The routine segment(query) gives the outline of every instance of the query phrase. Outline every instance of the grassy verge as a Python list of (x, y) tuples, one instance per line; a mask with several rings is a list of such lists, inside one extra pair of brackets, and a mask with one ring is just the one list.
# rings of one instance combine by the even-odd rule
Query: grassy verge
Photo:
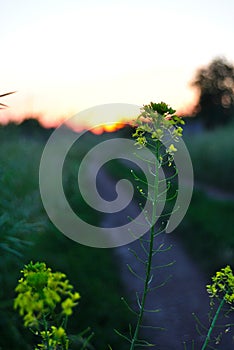
[(191, 156), (193, 164), (195, 176), (195, 179), (221, 189), (228, 192), (232, 191), (234, 194), (234, 183), (233, 179), (234, 167), (233, 157), (234, 151), (234, 144), (233, 139), (234, 129), (234, 125), (232, 124), (225, 127), (217, 129), (213, 131), (205, 131), (191, 136), (185, 140), (187, 146)]
[(24, 260), (27, 262), (33, 259), (35, 261), (46, 261), (48, 266), (52, 267), (53, 270), (58, 270), (66, 273), (70, 281), (81, 295), (79, 304), (69, 322), (69, 330), (71, 334), (76, 334), (89, 327), (94, 334), (92, 343), (96, 349), (108, 349), (108, 343), (115, 349), (127, 349), (120, 338), (114, 333), (114, 328), (118, 328), (126, 332), (130, 316), (125, 307), (121, 302), (120, 298), (122, 294), (122, 286), (118, 277), (117, 266), (113, 260), (111, 251), (82, 246), (66, 237), (49, 225), (46, 233), (38, 234), (30, 251), (28, 251)]
[[(21, 267), (30, 261), (43, 260), (55, 270), (59, 270), (65, 272), (72, 283), (81, 295), (80, 303), (70, 323), (70, 333), (77, 333), (89, 326), (95, 334), (93, 344), (97, 350), (107, 350), (109, 344), (115, 349), (125, 350), (129, 347), (114, 333), (113, 327), (123, 332), (127, 329), (131, 317), (120, 300), (122, 293), (122, 287), (118, 277), (117, 266), (113, 260), (111, 250), (97, 249), (82, 246), (70, 240), (63, 235), (49, 222), (40, 200), (38, 185), (38, 168), (44, 141), (22, 138), (18, 129), (10, 132), (6, 135), (0, 130), (1, 141), (0, 158), (1, 164), (0, 183), (1, 201), (0, 205), (1, 211), (9, 219), (0, 221), (2, 243), (7, 243), (9, 249), (0, 246), (1, 250), (0, 280), (1, 284), (0, 299), (0, 305), (2, 316), (0, 320), (0, 349), (32, 349), (32, 339), (22, 325), (22, 320), (12, 310), (14, 291)], [(193, 257), (209, 274), (221, 266), (228, 264), (232, 265), (234, 256), (233, 223), (233, 215), (234, 205), (231, 201), (226, 203), (209, 198), (203, 193), (195, 191), (187, 214), (176, 233)], [(230, 139), (231, 129), (225, 129), (206, 136), (199, 135), (191, 141), (189, 146), (195, 170), (195, 176), (201, 180), (218, 184), (216, 173), (219, 169), (219, 179), (226, 175), (230, 190), (232, 186), (232, 169), (233, 165), (230, 161), (233, 150)], [(93, 217), (93, 223), (98, 223), (101, 218), (99, 213), (94, 212), (82, 202), (82, 198), (76, 188), (77, 164), (89, 147), (95, 144), (95, 138), (90, 134), (80, 147), (73, 149), (65, 165), (67, 170), (64, 175), (65, 192), (75, 210), (79, 206), (79, 213), (83, 219)], [(114, 163), (110, 162), (105, 169), (116, 178), (126, 178), (132, 181), (133, 177), (130, 171), (130, 167), (118, 162)], [(217, 146), (206, 149), (206, 145), (211, 145), (217, 140)], [(222, 138), (225, 133), (229, 136), (228, 141), (223, 142)], [(14, 234), (15, 240), (9, 240)]]
[[(108, 343), (114, 349), (127, 349), (120, 338), (115, 334), (113, 328), (117, 328), (124, 332), (128, 325), (130, 316), (120, 299), (123, 293), (117, 270), (117, 265), (113, 259), (111, 250), (97, 249), (82, 246), (70, 240), (63, 235), (49, 222), (40, 200), (38, 185), (38, 170), (40, 158), (44, 145), (44, 141), (22, 137), (17, 129), (7, 133), (7, 138), (1, 129), (1, 140), (0, 159), (2, 167), (0, 184), (1, 198), (1, 212), (8, 215), (9, 222), (0, 222), (2, 238), (4, 233), (4, 238), (8, 244), (8, 249), (1, 249), (0, 279), (1, 283), (0, 304), (1, 311), (0, 328), (0, 349), (32, 349), (33, 340), (29, 333), (22, 325), (22, 319), (12, 310), (14, 291), (21, 268), (31, 260), (36, 261), (43, 261), (54, 270), (65, 272), (71, 282), (81, 294), (81, 299), (76, 311), (69, 323), (69, 332), (74, 334), (83, 330), (89, 326), (94, 333), (93, 344), (96, 349), (108, 349)], [(72, 193), (73, 206), (79, 206), (79, 212), (83, 218), (92, 216), (94, 224), (99, 222), (101, 216), (92, 212), (82, 203), (79, 193), (75, 194), (71, 182), (75, 175), (69, 171), (76, 166), (72, 163), (78, 160), (76, 156), (71, 156), (68, 164), (68, 170), (64, 178), (67, 194)], [(89, 142), (83, 143), (78, 158), (81, 158)], [(14, 236), (16, 244), (8, 239)], [(18, 244), (16, 238), (23, 244)], [(21, 221), (21, 230), (19, 225)]]
[(228, 264), (233, 266), (234, 256), (234, 242), (233, 227), (234, 221), (233, 217), (234, 207), (234, 202), (228, 202), (216, 200), (199, 191), (195, 191), (189, 208), (187, 214), (175, 233), (181, 239), (195, 261), (210, 275), (212, 275), (219, 268)]

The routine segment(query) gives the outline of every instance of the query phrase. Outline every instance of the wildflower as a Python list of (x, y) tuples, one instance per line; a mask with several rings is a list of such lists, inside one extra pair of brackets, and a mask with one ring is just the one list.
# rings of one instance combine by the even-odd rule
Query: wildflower
[(40, 332), (41, 338), (42, 336), (43, 343), (36, 345), (39, 347), (34, 350), (38, 350), (38, 348), (47, 350), (48, 348), (46, 344), (45, 346), (46, 342), (47, 342), (51, 350), (52, 349), (61, 349), (60, 344), (62, 347), (62, 349), (64, 349), (68, 350), (69, 342), (65, 329), (62, 327), (58, 327), (52, 326), (50, 330)]
[(163, 134), (163, 130), (159, 129), (156, 129), (156, 130), (152, 132), (152, 137), (151, 135), (152, 139), (156, 139), (160, 140), (162, 137), (164, 133)]
[(52, 328), (52, 334), (56, 340), (58, 340), (62, 339), (66, 336), (66, 332), (65, 332), (64, 328), (60, 327), (58, 328), (54, 326), (50, 327)]
[(139, 136), (136, 140), (136, 144), (140, 146), (141, 147), (145, 146), (147, 144), (146, 137), (144, 136)]
[[(25, 327), (38, 327), (41, 319), (46, 315), (52, 314), (61, 303), (62, 312), (68, 315), (72, 314), (72, 308), (77, 305), (77, 301), (80, 297), (79, 293), (76, 292), (72, 293), (73, 287), (66, 278), (65, 274), (58, 272), (54, 272), (49, 268), (47, 268), (45, 263), (36, 262), (35, 264), (31, 262), (27, 265), (24, 268), (21, 272), (23, 276), (19, 281), (15, 290), (18, 294), (14, 301), (14, 308), (19, 310), (20, 315), (23, 316)], [(65, 309), (63, 306), (63, 302), (65, 306)]]
[(178, 127), (174, 129), (173, 133), (175, 136), (182, 137), (183, 130), (182, 127)]
[(175, 154), (173, 153), (177, 151), (177, 150), (173, 144), (172, 144), (168, 147), (167, 152), (172, 155)]
[(77, 304), (77, 302), (76, 302), (80, 297), (79, 293), (74, 293), (76, 294), (71, 295), (71, 298), (67, 298), (63, 303), (62, 301), (61, 307), (62, 305), (63, 312), (65, 315), (70, 316), (72, 313), (72, 308), (76, 306)]
[(219, 297), (224, 298), (225, 301), (230, 304), (234, 304), (234, 276), (230, 266), (229, 265), (224, 268), (223, 267), (220, 271), (216, 272), (216, 275), (212, 277), (213, 284), (207, 285), (207, 290), (210, 295), (213, 299), (214, 297), (218, 298)]
[(179, 117), (175, 115), (176, 111), (163, 102), (159, 103), (154, 103), (152, 102), (148, 105), (144, 105), (142, 109), (141, 108), (141, 113), (138, 117), (136, 121), (136, 130), (133, 135), (136, 139), (136, 143), (142, 147), (148, 145), (147, 138), (149, 135), (153, 141), (161, 141), (165, 133), (165, 131), (169, 131), (171, 138), (177, 138), (182, 136), (182, 132), (183, 130), (180, 124), (184, 124), (184, 121)]

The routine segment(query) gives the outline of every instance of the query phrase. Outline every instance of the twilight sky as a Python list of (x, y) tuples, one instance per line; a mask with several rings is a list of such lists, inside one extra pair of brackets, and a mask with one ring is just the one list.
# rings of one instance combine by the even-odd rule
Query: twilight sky
[[(87, 108), (106, 103), (127, 103), (141, 105), (151, 101), (158, 102), (162, 100), (179, 110), (184, 109), (193, 101), (194, 93), (189, 86), (197, 68), (208, 63), (217, 56), (224, 56), (234, 64), (234, 28), (233, 24), (234, 8), (234, 0), (198, 0), (194, 1), (184, 0), (120, 0), (116, 1), (98, 0), (20, 0), (8, 0), (1, 3), (0, 19), (1, 67), (1, 80), (0, 93), (17, 90), (16, 94), (4, 98), (1, 102), (11, 105), (9, 109), (0, 113), (0, 122), (10, 118), (20, 119), (26, 114), (40, 114), (43, 121), (51, 124), (73, 115)], [(91, 123), (98, 124), (101, 120), (90, 118)]]

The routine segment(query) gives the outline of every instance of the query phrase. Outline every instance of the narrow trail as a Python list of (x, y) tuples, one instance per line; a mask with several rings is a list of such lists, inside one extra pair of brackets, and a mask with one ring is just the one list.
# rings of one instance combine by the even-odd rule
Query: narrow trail
[[(172, 234), (161, 234), (155, 243), (156, 246), (164, 242), (165, 248), (172, 246), (168, 251), (160, 253), (154, 257), (153, 265), (158, 266), (165, 265), (174, 262), (171, 266), (154, 270), (154, 285), (158, 286), (162, 286), (149, 293), (146, 308), (149, 309), (160, 309), (160, 312), (146, 314), (144, 322), (145, 326), (151, 326), (163, 328), (165, 330), (145, 328), (141, 333), (141, 337), (156, 345), (155, 349), (168, 350), (172, 350), (183, 349), (183, 342), (187, 341), (188, 349), (192, 349), (190, 341), (194, 339), (198, 349), (203, 339), (196, 331), (194, 318), (192, 314), (195, 313), (201, 321), (207, 323), (207, 315), (209, 308), (209, 299), (205, 287), (208, 281), (203, 274), (189, 257), (186, 253), (181, 245)], [(143, 290), (143, 282), (130, 273), (126, 265), (130, 265), (137, 274), (144, 277), (144, 267), (134, 256), (128, 249), (133, 249), (138, 253), (140, 257), (145, 258), (144, 254), (138, 240), (128, 245), (114, 249), (114, 255), (126, 293), (128, 299), (132, 305), (136, 304), (135, 293)], [(112, 225), (121, 225), (121, 217), (113, 219), (108, 215), (104, 220), (103, 225), (109, 226)], [(135, 204), (131, 204), (130, 212), (136, 210)]]
[(208, 195), (208, 196), (217, 200), (226, 201), (233, 201), (234, 203), (234, 193), (228, 193), (228, 192), (221, 189), (219, 189), (213, 186), (208, 186), (208, 185), (201, 182), (196, 181), (195, 185), (194, 183), (195, 188), (202, 191)]
[[(160, 309), (160, 311), (155, 313), (146, 313), (143, 325), (157, 327), (164, 329), (148, 328), (142, 328), (141, 337), (156, 345), (153, 349), (168, 350), (181, 350), (185, 349), (184, 342), (186, 342), (186, 350), (197, 350), (201, 348), (205, 335), (200, 335), (196, 329), (196, 323), (193, 314), (197, 316), (202, 323), (208, 326), (209, 297), (206, 291), (206, 285), (211, 282), (198, 267), (184, 249), (182, 245), (173, 233), (169, 234), (161, 234), (155, 242), (155, 246), (164, 242), (164, 247), (172, 247), (166, 251), (156, 254), (153, 261), (153, 265), (158, 266), (166, 265), (173, 262), (170, 266), (154, 270), (154, 285), (158, 286), (163, 285), (148, 294), (146, 309)], [(118, 248), (113, 248), (113, 256), (116, 262), (125, 291), (126, 295), (123, 295), (130, 303), (134, 307), (136, 304), (136, 292), (141, 292), (143, 288), (143, 282), (131, 274), (127, 267), (128, 263), (136, 273), (144, 277), (144, 267), (134, 256), (129, 250), (133, 248), (141, 257), (145, 258), (144, 254), (138, 240), (132, 243)], [(107, 200), (111, 200), (115, 187), (115, 183), (104, 171), (101, 172), (97, 183), (102, 192), (102, 196)], [(125, 219), (122, 215), (105, 214), (102, 224), (103, 227), (113, 227), (122, 226)], [(229, 335), (225, 335), (219, 348), (223, 350), (234, 350), (234, 341)], [(128, 207), (128, 215), (133, 216), (139, 209), (136, 203), (132, 202)], [(194, 349), (192, 346), (192, 340), (194, 340)]]

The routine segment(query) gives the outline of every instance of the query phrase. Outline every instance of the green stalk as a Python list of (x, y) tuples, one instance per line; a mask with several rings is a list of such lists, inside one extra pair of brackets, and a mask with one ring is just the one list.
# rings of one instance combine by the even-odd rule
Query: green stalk
[(213, 319), (209, 329), (204, 343), (201, 350), (205, 350), (210, 340), (211, 336), (211, 334), (216, 323), (219, 315), (223, 306), (223, 305), (225, 301), (225, 296), (221, 301)]
[[(138, 339), (139, 332), (143, 317), (146, 299), (148, 292), (148, 286), (150, 278), (152, 266), (153, 249), (155, 224), (151, 225), (150, 234), (150, 243), (148, 259), (147, 264), (146, 276), (144, 284), (143, 295), (142, 294), (140, 313), (139, 313), (137, 322), (134, 334), (132, 339), (131, 344), (130, 350), (134, 350), (135, 348), (136, 343)], [(152, 223), (154, 223), (155, 222), (156, 218), (157, 202), (158, 192), (158, 184), (159, 176), (158, 161), (156, 161), (155, 164), (155, 169), (154, 190), (153, 202), (152, 219)], [(155, 154), (157, 160), (158, 160), (159, 150), (159, 145), (157, 140)]]
[(48, 326), (45, 315), (43, 313), (43, 324), (45, 332), (45, 336), (46, 348), (48, 350), (50, 350), (49, 340), (48, 333)]

